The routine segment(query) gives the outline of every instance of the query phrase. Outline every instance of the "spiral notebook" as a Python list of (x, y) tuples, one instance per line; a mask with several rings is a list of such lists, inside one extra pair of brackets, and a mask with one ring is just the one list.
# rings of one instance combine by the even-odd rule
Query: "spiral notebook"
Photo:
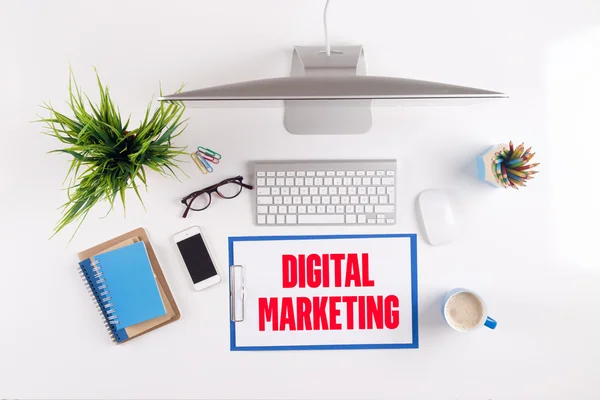
[[(153, 249), (147, 233), (143, 228), (139, 228), (119, 236), (86, 250), (78, 253), (79, 260), (83, 261), (89, 258), (96, 259), (96, 257), (102, 254), (137, 243), (143, 244), (146, 251), (163, 305), (166, 313), (160, 316), (138, 323), (129, 326), (123, 329), (115, 329), (115, 324), (109, 324), (107, 314), (103, 313), (99, 303), (93, 293), (91, 287), (88, 289), (103, 319), (108, 332), (116, 344), (122, 343), (178, 320), (181, 315)], [(86, 277), (78, 265), (81, 274), (84, 278)], [(88, 285), (86, 278), (86, 285)]]

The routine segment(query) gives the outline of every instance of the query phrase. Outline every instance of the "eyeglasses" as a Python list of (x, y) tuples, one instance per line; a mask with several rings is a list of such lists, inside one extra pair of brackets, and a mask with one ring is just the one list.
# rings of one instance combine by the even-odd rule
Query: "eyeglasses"
[(209, 207), (211, 203), (211, 193), (216, 192), (221, 198), (230, 199), (237, 197), (241, 192), (243, 188), (246, 188), (252, 190), (253, 186), (243, 183), (243, 176), (238, 176), (233, 178), (227, 179), (221, 182), (190, 194), (182, 199), (181, 203), (187, 206), (182, 218), (186, 218), (190, 210), (197, 211), (201, 211)]

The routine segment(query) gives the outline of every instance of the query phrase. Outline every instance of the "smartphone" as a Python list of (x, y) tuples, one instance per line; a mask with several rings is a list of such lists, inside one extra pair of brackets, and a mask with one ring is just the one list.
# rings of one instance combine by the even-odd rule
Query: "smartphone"
[(188, 272), (193, 284), (195, 290), (201, 290), (214, 285), (220, 282), (221, 278), (209, 251), (199, 226), (194, 226), (186, 230), (178, 233), (174, 235), (174, 241), (178, 249), (179, 254)]

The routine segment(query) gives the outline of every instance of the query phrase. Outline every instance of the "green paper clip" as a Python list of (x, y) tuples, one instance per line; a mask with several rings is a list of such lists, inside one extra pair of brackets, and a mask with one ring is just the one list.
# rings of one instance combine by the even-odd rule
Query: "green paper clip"
[(220, 154), (214, 151), (204, 147), (200, 146), (198, 146), (197, 149), (201, 152), (205, 153), (215, 158), (220, 160), (222, 158)]

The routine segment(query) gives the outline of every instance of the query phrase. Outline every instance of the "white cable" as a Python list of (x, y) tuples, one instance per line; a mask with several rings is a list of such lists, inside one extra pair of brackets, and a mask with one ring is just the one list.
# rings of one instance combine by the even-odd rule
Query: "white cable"
[(327, 57), (331, 55), (330, 45), (328, 33), (327, 17), (327, 13), (330, 0), (326, 0), (326, 4), (325, 4), (323, 20), (324, 26), (325, 41), (326, 47), (326, 51)]

